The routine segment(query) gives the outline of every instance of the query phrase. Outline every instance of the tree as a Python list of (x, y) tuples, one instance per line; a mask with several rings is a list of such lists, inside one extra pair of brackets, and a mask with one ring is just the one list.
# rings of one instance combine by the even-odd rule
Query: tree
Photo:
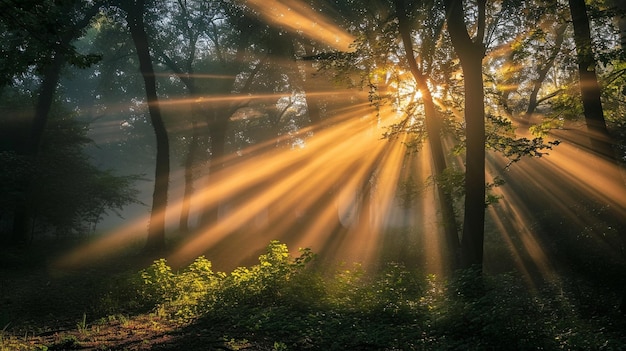
[[(165, 24), (157, 23), (152, 23), (151, 31), (155, 34), (153, 49), (157, 60), (161, 62), (175, 74), (183, 84), (190, 98), (200, 101), (204, 92), (195, 71), (200, 50), (210, 50), (206, 47), (198, 48), (199, 42), (207, 33), (216, 28), (215, 22), (219, 14), (209, 3), (179, 1), (174, 4), (167, 2), (159, 4), (163, 16), (168, 16), (173, 19), (172, 23)], [(190, 115), (186, 118), (189, 122), (191, 133), (187, 143), (187, 152), (184, 162), (184, 190), (179, 221), (179, 229), (181, 233), (189, 233), (189, 216), (191, 209), (191, 199), (193, 194), (194, 174), (194, 167), (199, 157), (201, 133), (199, 123), (204, 111), (201, 104), (193, 103), (190, 110)], [(160, 28), (159, 24), (166, 26)], [(181, 42), (179, 38), (185, 39)]]
[[(254, 37), (261, 43), (265, 28), (255, 21), (245, 17), (235, 5), (218, 2), (210, 3), (198, 1), (179, 1), (175, 3), (165, 1), (160, 7), (161, 15), (173, 18), (171, 22), (156, 21), (150, 24), (150, 32), (154, 34), (154, 46), (155, 58), (178, 78), (184, 87), (186, 95), (193, 100), (187, 120), (190, 126), (182, 131), (186, 138), (187, 153), (185, 161), (185, 184), (179, 226), (181, 232), (187, 232), (194, 178), (193, 169), (201, 159), (201, 138), (207, 137), (209, 166), (205, 170), (208, 175), (208, 183), (218, 179), (227, 150), (227, 140), (231, 121), (230, 116), (245, 103), (230, 103), (227, 97), (234, 94), (250, 93), (252, 83), (257, 77), (267, 60), (262, 59), (256, 65), (247, 61), (257, 58), (250, 53), (249, 44)], [(218, 219), (219, 200), (215, 206), (209, 206), (203, 210), (201, 217), (201, 225), (213, 225)], [(246, 79), (237, 79), (242, 72), (247, 74)]]
[[(576, 46), (576, 56), (578, 64), (579, 84), (585, 119), (591, 143), (592, 150), (600, 156), (613, 162), (617, 161), (613, 147), (613, 140), (607, 129), (601, 98), (601, 90), (596, 72), (597, 66), (594, 54), (587, 6), (584, 0), (568, 0), (574, 31), (574, 39)], [(625, 44), (624, 37), (624, 13), (618, 17), (618, 25), (620, 32), (620, 41), (623, 51)], [(624, 283), (620, 308), (621, 313), (626, 315), (626, 283)], [(623, 179), (619, 170), (615, 176), (624, 186)], [(620, 10), (624, 10), (625, 6), (622, 2), (616, 7)]]
[[(416, 87), (421, 93), (424, 106), (425, 123), (433, 162), (435, 179), (441, 179), (447, 168), (446, 160), (441, 139), (442, 129), (441, 117), (437, 115), (436, 109), (428, 82), (428, 73), (423, 73), (417, 63), (414, 53), (411, 31), (404, 0), (395, 0), (399, 33), (402, 39), (407, 62), (411, 73), (416, 81)], [(440, 207), (442, 213), (444, 230), (447, 243), (447, 250), (451, 251), (450, 260), (452, 268), (458, 267), (458, 252), (459, 244), (458, 231), (454, 212), (452, 195), (439, 183), (437, 187)], [(443, 18), (439, 22), (435, 19), (433, 24), (435, 37), (430, 38), (427, 32), (424, 41), (436, 42), (439, 36), (438, 32), (443, 26)], [(424, 12), (436, 17), (436, 13), (433, 2)]]
[(169, 182), (170, 167), (169, 162), (169, 144), (168, 133), (162, 117), (156, 87), (156, 81), (150, 51), (149, 41), (146, 32), (143, 18), (145, 9), (145, 0), (136, 0), (127, 7), (127, 20), (131, 35), (136, 48), (140, 69), (144, 82), (149, 112), (156, 139), (157, 150), (156, 157), (155, 180), (151, 213), (146, 248), (150, 250), (161, 250), (165, 244), (165, 220)]
[[(14, 32), (7, 35), (10, 39), (23, 37), (25, 33), (36, 38), (36, 44), (31, 46), (26, 45), (26, 63), (21, 65), (10, 64), (15, 71), (3, 74), (2, 83), (6, 84), (10, 74), (16, 74), (27, 69), (30, 63), (36, 65), (38, 72), (41, 76), (42, 81), (38, 89), (38, 97), (25, 147), (19, 151), (36, 162), (63, 66), (67, 62), (80, 67), (85, 67), (97, 61), (99, 57), (95, 55), (79, 55), (71, 44), (89, 24), (99, 10), (99, 4), (80, 1), (70, 1), (57, 4), (48, 3), (42, 4), (28, 2), (19, 4), (13, 3), (2, 3), (2, 20), (7, 29)], [(17, 244), (26, 242), (31, 218), (28, 207), (32, 193), (31, 185), (27, 184), (25, 188), (25, 195), (22, 202), (18, 203), (14, 213), (12, 243)], [(23, 51), (24, 46), (14, 41), (9, 41), (16, 47), (10, 48), (13, 53)], [(38, 15), (44, 16), (42, 21), (36, 21)], [(15, 57), (12, 53), (9, 57)]]
[(29, 126), (25, 123), (19, 124), (20, 115), (26, 114), (24, 107), (33, 104), (32, 98), (26, 95), (19, 86), (5, 89), (0, 100), (0, 108), (3, 112), (0, 118), (0, 138), (3, 142), (0, 146), (0, 187), (4, 195), (0, 205), (0, 213), (12, 213), (16, 207), (24, 202), (25, 192), (29, 190), (28, 197), (29, 229), (24, 238), (26, 242), (31, 241), (38, 235), (54, 234), (58, 237), (67, 237), (71, 235), (86, 235), (94, 229), (105, 213), (111, 211), (117, 214), (127, 205), (136, 202), (137, 191), (132, 188), (136, 176), (117, 176), (111, 171), (103, 170), (93, 165), (85, 151), (85, 146), (92, 141), (86, 137), (87, 128), (61, 101), (55, 101), (49, 114), (47, 126), (40, 145), (36, 162), (18, 153), (16, 147), (24, 136), (28, 134)]
[(487, 0), (478, 0), (476, 12), (476, 32), (473, 39), (469, 34), (462, 0), (444, 0), (448, 20), (447, 27), (454, 49), (459, 58), (464, 77), (464, 91), (465, 97), (464, 110), (466, 129), (466, 163), (464, 221), (461, 242), (461, 266), (467, 268), (473, 266), (482, 266), (483, 260), (484, 226), (485, 212), (485, 127), (484, 94), (482, 71), (482, 61), (485, 55), (485, 46), (483, 42), (485, 35), (486, 18), (485, 13)]
[[(478, 54), (471, 58), (473, 64), (468, 64), (467, 53), (463, 52), (458, 54), (474, 72), (465, 75), (465, 98), (456, 91), (457, 80), (451, 76), (455, 66), (446, 38), (440, 35), (445, 14), (436, 14), (436, 3), (425, 3), (423, 11), (413, 10), (403, 2), (394, 1), (396, 11), (389, 12), (389, 7), (374, 5), (375, 11), (364, 5), (366, 16), (352, 20), (349, 25), (363, 30), (356, 43), (354, 53), (329, 53), (314, 55), (319, 60), (329, 62), (326, 67), (337, 71), (354, 86), (370, 86), (370, 103), (378, 106), (384, 104), (389, 94), (386, 80), (395, 79), (405, 81), (402, 71), (409, 71), (421, 93), (421, 101), (424, 111), (406, 109), (411, 114), (424, 114), (425, 119), (414, 127), (401, 123), (393, 126), (388, 136), (408, 131), (417, 135), (420, 144), (424, 135), (428, 133), (433, 158), (435, 178), (439, 178), (437, 182), (440, 208), (446, 225), (446, 241), (450, 251), (454, 252), (459, 245), (458, 233), (454, 228), (454, 213), (451, 194), (465, 196), (465, 242), (461, 248), (465, 256), (464, 267), (482, 263), (482, 248), (485, 205), (494, 201), (493, 195), (486, 196), (485, 188), (502, 184), (498, 179), (492, 184), (485, 184), (484, 163), (486, 145), (502, 152), (514, 162), (527, 155), (541, 156), (541, 149), (550, 148), (553, 144), (544, 144), (541, 139), (516, 139), (512, 130), (512, 126), (499, 116), (489, 115), (489, 136), (485, 129), (484, 94), (482, 90), (482, 59), (485, 54), (485, 29), (479, 25), (474, 27), (482, 28)], [(460, 108), (453, 105), (458, 101), (465, 101), (466, 122), (457, 124), (449, 118), (447, 130), (455, 128), (459, 131), (466, 130), (465, 148), (455, 148), (466, 150), (466, 172), (464, 191), (457, 189), (450, 176), (453, 172), (447, 168), (441, 138), (442, 118), (438, 115), (430, 90), (433, 86), (456, 98), (444, 103), (449, 110)], [(512, 8), (506, 7), (499, 10), (498, 15), (505, 16), (512, 12)], [(498, 21), (494, 20), (488, 32), (495, 36)], [(362, 12), (351, 3), (350, 14)], [(354, 74), (361, 78), (361, 85), (352, 81)], [(426, 16), (410, 22), (412, 16)], [(482, 15), (482, 26), (486, 25), (485, 14)], [(467, 42), (473, 43), (466, 30)], [(454, 253), (449, 263), (454, 267)], [(433, 73), (437, 75), (437, 79), (430, 81)], [(469, 102), (475, 99), (480, 90), (477, 101)], [(463, 21), (461, 28), (466, 27)]]
[(560, 24), (555, 30), (555, 35), (554, 44), (545, 62), (537, 67), (536, 76), (532, 83), (532, 90), (529, 99), (527, 108), (524, 116), (526, 120), (529, 120), (537, 107), (541, 101), (554, 96), (558, 91), (540, 99), (538, 99), (538, 94), (541, 87), (549, 72), (553, 67), (562, 45), (568, 24), (566, 22)]
[(592, 148), (595, 152), (604, 157), (611, 160), (615, 160), (611, 138), (608, 132), (601, 101), (601, 92), (596, 71), (596, 62), (594, 57), (587, 8), (584, 0), (569, 0), (569, 4), (574, 30), (574, 38), (576, 45), (576, 55), (578, 64), (579, 84), (584, 112), (585, 119), (589, 133)]

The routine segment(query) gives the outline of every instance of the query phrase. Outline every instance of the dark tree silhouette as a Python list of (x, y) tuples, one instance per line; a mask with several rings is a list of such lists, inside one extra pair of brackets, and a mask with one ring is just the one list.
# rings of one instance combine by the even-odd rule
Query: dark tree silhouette
[[(37, 100), (34, 113), (24, 149), (18, 151), (33, 161), (37, 159), (50, 112), (54, 100), (62, 69), (67, 62), (83, 68), (95, 62), (100, 58), (93, 55), (81, 55), (77, 53), (71, 44), (89, 24), (99, 10), (99, 3), (94, 3), (85, 8), (80, 8), (82, 4), (77, 1), (48, 5), (47, 13), (36, 13), (32, 10), (33, 4), (26, 3), (19, 6), (5, 6), (1, 8), (3, 12), (2, 19), (9, 30), (22, 31), (35, 38), (38, 43), (33, 47), (40, 52), (32, 53), (32, 64), (37, 65), (42, 80), (38, 90)], [(26, 243), (30, 231), (31, 215), (29, 208), (32, 194), (32, 185), (27, 183), (22, 201), (18, 203), (14, 211), (11, 241), (14, 245)], [(33, 22), (32, 18), (40, 15), (47, 15), (40, 21)], [(49, 35), (57, 40), (52, 40), (44, 35)], [(48, 32), (41, 33), (46, 27)], [(28, 67), (26, 62), (22, 68)], [(67, 17), (60, 17), (63, 13)]]
[(607, 128), (604, 116), (601, 100), (601, 91), (596, 72), (596, 63), (593, 52), (589, 21), (586, 5), (584, 0), (569, 0), (569, 4), (574, 30), (574, 37), (576, 48), (579, 78), (579, 82), (585, 118), (593, 151), (606, 158), (611, 159), (615, 158), (612, 149), (612, 143)]
[(144, 0), (138, 0), (128, 5), (127, 13), (128, 24), (137, 53), (141, 72), (144, 81), (150, 118), (156, 137), (157, 153), (156, 158), (155, 181), (148, 236), (146, 248), (150, 250), (158, 250), (163, 248), (165, 244), (165, 219), (169, 181), (170, 164), (168, 135), (166, 127), (162, 118), (156, 88), (156, 81), (150, 53), (148, 37), (145, 30), (143, 17), (144, 13)]
[(456, 53), (460, 60), (464, 78), (466, 138), (466, 163), (465, 186), (464, 222), (461, 243), (461, 266), (467, 268), (473, 266), (482, 267), (483, 259), (484, 228), (485, 212), (485, 128), (484, 89), (482, 75), (482, 63), (485, 53), (485, 46), (483, 42), (485, 34), (485, 12), (486, 0), (477, 0), (477, 31), (474, 38), (470, 38), (465, 20), (465, 13), (462, 0), (444, 0), (448, 18), (447, 28)]

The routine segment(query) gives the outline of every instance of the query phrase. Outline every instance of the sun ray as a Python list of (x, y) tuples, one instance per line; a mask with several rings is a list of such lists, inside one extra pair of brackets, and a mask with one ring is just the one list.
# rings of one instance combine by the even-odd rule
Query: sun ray
[(238, 0), (255, 11), (266, 23), (273, 24), (305, 36), (310, 39), (324, 44), (337, 50), (346, 52), (353, 50), (350, 45), (356, 39), (352, 35), (345, 31), (331, 20), (301, 1), (295, 0)]
[[(626, 217), (626, 188), (618, 167), (615, 163), (597, 156), (588, 148), (589, 138), (584, 132), (578, 132), (573, 124), (560, 130), (553, 131), (551, 137), (558, 137), (562, 142), (547, 155), (539, 159), (524, 159), (514, 164), (505, 172), (499, 172), (508, 182), (497, 190), (504, 198), (489, 210), (490, 217), (507, 246), (518, 270), (522, 272), (531, 286), (538, 280), (553, 280), (558, 268), (562, 268), (563, 263), (555, 260), (550, 235), (542, 229), (546, 221), (554, 223), (548, 228), (564, 228), (561, 230), (575, 230), (577, 236), (592, 235), (591, 239), (602, 251), (607, 258), (619, 261), (623, 259), (620, 249), (623, 245), (620, 239), (606, 234), (611, 228), (594, 228), (597, 224)], [(492, 170), (503, 169), (507, 161), (493, 155), (489, 159)], [(522, 136), (528, 136), (522, 130), (517, 132)], [(552, 233), (558, 237), (564, 234)], [(542, 209), (539, 213), (536, 208)]]
[[(363, 156), (357, 157), (349, 152), (353, 150), (362, 155), (370, 155), (366, 152), (378, 143), (372, 143), (372, 138), (362, 138), (362, 132), (370, 126), (359, 119), (351, 118), (340, 125), (336, 125), (331, 129), (326, 129), (307, 142), (307, 146), (302, 150), (277, 151), (268, 156), (256, 157), (244, 163), (232, 166), (222, 172), (225, 177), (214, 177), (209, 185), (204, 187), (199, 200), (207, 207), (218, 205), (222, 200), (236, 197), (254, 184), (265, 183), (258, 194), (246, 196), (247, 200), (231, 209), (219, 223), (204, 230), (203, 233), (194, 238), (173, 255), (173, 259), (177, 260), (195, 256), (223, 239), (242, 224), (247, 222), (262, 210), (284, 201), (300, 201), (300, 206), (313, 204), (319, 196), (332, 190), (338, 175), (347, 172), (351, 162), (356, 162)], [(309, 192), (311, 200), (302, 202), (307, 196), (295, 196), (303, 191)], [(250, 174), (249, 169), (255, 169), (254, 174)], [(337, 157), (341, 153), (347, 155)], [(309, 210), (304, 206), (303, 211)]]

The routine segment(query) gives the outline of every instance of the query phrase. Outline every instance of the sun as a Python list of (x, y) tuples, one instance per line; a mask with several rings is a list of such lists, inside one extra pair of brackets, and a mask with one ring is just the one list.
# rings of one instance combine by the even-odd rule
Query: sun
[[(415, 104), (419, 104), (426, 95), (437, 103), (444, 97), (444, 88), (441, 86), (433, 83), (429, 80), (426, 87), (418, 86), (410, 72), (405, 71), (398, 69), (388, 71), (386, 83), (388, 88), (389, 96), (391, 99), (398, 112), (402, 113), (406, 113), (408, 109), (412, 109)], [(429, 90), (426, 92), (423, 90), (425, 89)]]

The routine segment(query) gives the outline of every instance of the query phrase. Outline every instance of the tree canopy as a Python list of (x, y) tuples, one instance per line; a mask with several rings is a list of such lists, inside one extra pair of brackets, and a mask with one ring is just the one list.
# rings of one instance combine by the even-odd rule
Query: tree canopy
[[(80, 228), (79, 222), (99, 223), (106, 208), (118, 210), (134, 202), (149, 202), (149, 247), (163, 249), (168, 235), (182, 242), (173, 257), (185, 261), (211, 250), (229, 251), (238, 240), (253, 242), (270, 235), (364, 259), (374, 257), (381, 243), (395, 242), (398, 259), (408, 259), (421, 250), (437, 252), (438, 270), (452, 270), (485, 263), (485, 249), (496, 233), (516, 237), (533, 230), (517, 228), (516, 220), (543, 222), (542, 213), (560, 217), (553, 207), (567, 200), (547, 192), (582, 191), (574, 206), (607, 206), (602, 215), (588, 220), (615, 229), (624, 211), (624, 181), (619, 172), (625, 159), (623, 9), (612, 2), (492, 1), (252, 1), (69, 1), (1, 2), (2, 71), (0, 78), (3, 115), (2, 168), (7, 197), (2, 200), (3, 220), (10, 224), (7, 234), (20, 242), (42, 216), (59, 231)], [(131, 191), (143, 174), (151, 174), (152, 191)], [(612, 230), (608, 240), (617, 258), (625, 240)], [(565, 172), (567, 184), (550, 184), (538, 177)], [(520, 220), (517, 208), (542, 208), (532, 218)], [(532, 182), (538, 197), (521, 194), (523, 182)], [(260, 248), (258, 242), (245, 249), (250, 255)], [(532, 235), (545, 236), (546, 226)], [(50, 206), (55, 201), (67, 203), (64, 207)]]

